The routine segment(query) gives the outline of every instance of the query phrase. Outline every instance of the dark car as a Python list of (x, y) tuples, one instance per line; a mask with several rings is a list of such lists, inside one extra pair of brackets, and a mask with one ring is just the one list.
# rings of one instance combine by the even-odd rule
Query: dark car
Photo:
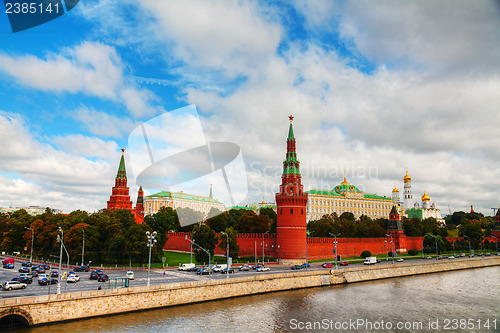
[(38, 271), (37, 270), (33, 270), (31, 273), (33, 277), (38, 277)]
[(43, 274), (45, 273), (45, 269), (44, 268), (40, 266), (41, 267), (39, 267), (35, 270), (39, 273), (37, 274)]
[(48, 278), (42, 278), (44, 279), (39, 279), (38, 282), (39, 285), (48, 285), (50, 280), (50, 285), (51, 284), (57, 284), (58, 282), (58, 280), (56, 279), (51, 279), (49, 280)]
[(298, 270), (302, 269), (302, 266), (300, 265), (295, 265), (291, 267), (291, 270)]
[(34, 265), (31, 267), (31, 271), (34, 271), (38, 269), (39, 265)]
[(340, 266), (347, 266), (350, 264), (346, 261), (344, 261), (340, 263)]
[(6, 263), (8, 264), (4, 264), (3, 267), (4, 268), (10, 269), (14, 269), (14, 264), (10, 263)]
[(44, 268), (43, 269), (47, 271), (48, 269), (49, 271), (51, 267), (49, 265), (45, 264), (39, 266)]
[(59, 276), (58, 271), (52, 271), (50, 275), (54, 278)]
[(253, 267), (249, 266), (251, 265), (245, 264), (239, 267), (240, 272), (241, 271), (248, 271)]
[(187, 270), (187, 271), (192, 272), (197, 272), (199, 268), (200, 267), (198, 267), (194, 266), (196, 267), (192, 267), (188, 269)]
[(329, 268), (333, 267), (333, 264), (329, 262), (325, 262), (327, 263), (323, 263), (322, 266), (324, 268)]
[(30, 271), (31, 270), (27, 267), (22, 267), (17, 271), (20, 273), (29, 273)]
[(98, 282), (105, 282), (109, 280), (109, 277), (105, 274), (100, 274), (98, 277)]
[(32, 265), (32, 263), (30, 262), (26, 262), (22, 263), (22, 266), (25, 267), (31, 267)]
[(204, 267), (199, 273), (199, 275), (208, 275), (212, 273), (212, 270), (208, 267)]
[(89, 270), (89, 266), (84, 265), (82, 266), (76, 267), (74, 268), (74, 272), (88, 272)]
[(310, 267), (310, 264), (309, 263), (305, 263), (301, 265), (301, 268), (306, 268)]
[(32, 279), (31, 279), (27, 277), (22, 276), (20, 277), (15, 277), (10, 280), (13, 281), (19, 281), (21, 283), (30, 284), (32, 283)]
[(92, 271), (90, 275), (90, 279), (98, 279), (99, 275), (103, 274), (103, 271), (101, 270), (94, 270), (96, 271)]
[(258, 268), (264, 265), (260, 264), (257, 264), (253, 266), (252, 265), (252, 269), (256, 270)]
[[(225, 268), (221, 270), (222, 275), (223, 274), (226, 274), (227, 270), (227, 268)], [(234, 273), (234, 270), (231, 266), (229, 269), (229, 274)]]

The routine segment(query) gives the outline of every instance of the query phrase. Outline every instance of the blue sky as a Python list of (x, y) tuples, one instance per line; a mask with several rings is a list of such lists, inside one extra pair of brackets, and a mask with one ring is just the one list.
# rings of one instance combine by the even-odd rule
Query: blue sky
[[(207, 141), (225, 141), (239, 144), (246, 165), (249, 192), (243, 203), (272, 200), (279, 184), (289, 114), (296, 115), (294, 126), (306, 189), (331, 188), (340, 183), (345, 164), (349, 181), (364, 191), (389, 196), (395, 185), (400, 189), (406, 167), (413, 179), (414, 198), (419, 198), (425, 190), (444, 212), (470, 209), (470, 205), (488, 215), (500, 204), (499, 114), (500, 62), (499, 7), (495, 1), (456, 2), (450, 1), (290, 1), (227, 1), (92, 0), (80, 2), (72, 11), (55, 20), (22, 32), (12, 33), (5, 12), (0, 15), (0, 183), (2, 206), (43, 205), (70, 211), (76, 209), (92, 211), (103, 208), (108, 200), (122, 147), (127, 149), (129, 133), (139, 124), (165, 112), (196, 104)], [(137, 188), (132, 170), (129, 176), (133, 201)], [(187, 134), (184, 144), (191, 144)]]

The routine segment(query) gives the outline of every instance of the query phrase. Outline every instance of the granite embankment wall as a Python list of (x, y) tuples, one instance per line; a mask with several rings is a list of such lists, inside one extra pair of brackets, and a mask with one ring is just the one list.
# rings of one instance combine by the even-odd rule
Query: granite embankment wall
[(366, 281), (389, 278), (450, 271), (500, 265), (500, 257), (486, 257), (484, 258), (469, 258), (420, 263), (409, 263), (390, 265), (380, 265), (333, 270), (311, 271), (297, 271), (286, 273), (246, 276), (228, 279), (208, 280), (161, 285), (93, 291), (78, 292), (56, 295), (10, 298), (0, 300), (0, 318), (20, 319), (31, 325), (36, 325), (106, 315), (199, 302), (263, 293)]

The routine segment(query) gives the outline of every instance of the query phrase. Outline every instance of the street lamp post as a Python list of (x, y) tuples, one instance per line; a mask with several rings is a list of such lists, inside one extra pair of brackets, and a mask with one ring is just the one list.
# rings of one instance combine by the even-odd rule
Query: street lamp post
[[(193, 252), (192, 248), (192, 244), (190, 241), (190, 263), (193, 263), (192, 258)], [(196, 233), (196, 231), (193, 231), (191, 235), (191, 239), (192, 239), (192, 235)]]
[(226, 235), (227, 241), (226, 239), (227, 256), (226, 278), (229, 278), (229, 243), (228, 234), (226, 232), (222, 232), (220, 233)]
[[(60, 278), (61, 274), (62, 259), (63, 241), (64, 232), (63, 230), (60, 226), (57, 231), (61, 232), (61, 236), (60, 240), (61, 242), (60, 249), (59, 264), (58, 275)], [(61, 292), (60, 282), (57, 285), (57, 294), (60, 294)], [(49, 283), (50, 285), (50, 280)]]
[[(263, 235), (263, 239), (262, 243), (263, 249), (263, 260), (262, 264), (265, 265), (265, 259), (264, 250), (264, 246), (265, 234), (269, 233), (268, 232), (267, 230)], [(306, 263), (307, 261), (307, 247), (306, 249)], [(306, 244), (307, 246), (307, 243)]]
[(392, 235), (388, 234), (386, 234), (386, 238), (387, 236), (391, 238), (391, 242), (390, 240), (391, 246), (391, 252), (392, 264), (394, 264), (394, 247)]
[(425, 236), (422, 241), (422, 258), (424, 258), (424, 242)]
[(209, 276), (210, 278), (211, 270), (210, 264), (211, 260), (211, 257), (210, 252), (199, 245), (190, 239), (187, 238), (187, 235), (185, 235), (185, 239), (190, 241), (193, 244), (208, 254), (209, 260), (209, 266), (208, 264), (209, 272)]
[(463, 236), (466, 237), (468, 240), (469, 247), (470, 255), (472, 255), (471, 244), (470, 245), (471, 242), (470, 237), (469, 237), (465, 235)]
[(84, 258), (85, 242), (85, 233), (84, 229), (82, 229), (83, 235), (82, 253), (82, 267), (84, 264)]
[(455, 249), (455, 247), (454, 240), (452, 244), (453, 248), (454, 256), (456, 256)]
[(496, 242), (496, 251), (498, 254), (498, 240), (496, 236), (492, 235), (491, 236), (495, 238)]
[(151, 250), (155, 243), (157, 242), (155, 238), (157, 234), (156, 230), (152, 233), (151, 234), (148, 230), (146, 233), (147, 239), (147, 247), (149, 247), (149, 251), (148, 268), (148, 276), (147, 285), (149, 288), (150, 284), (150, 275), (151, 257)]
[(388, 257), (387, 244), (387, 240), (385, 240), (385, 244), (386, 254), (386, 261), (388, 261)]
[(26, 227), (25, 228), (25, 229), (30, 230), (32, 234), (31, 247), (30, 260), (30, 264), (32, 261), (33, 248), (34, 236), (34, 229)]
[(332, 236), (334, 236), (334, 241), (335, 257), (335, 269), (338, 269), (338, 262), (337, 257), (338, 259), (337, 249), (337, 245), (338, 243), (336, 237), (340, 235), (340, 233), (338, 234), (333, 235), (332, 233), (328, 233)]

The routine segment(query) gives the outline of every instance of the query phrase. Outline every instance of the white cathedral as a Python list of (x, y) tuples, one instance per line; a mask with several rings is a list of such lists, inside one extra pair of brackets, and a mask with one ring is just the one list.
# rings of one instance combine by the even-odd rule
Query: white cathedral
[(404, 183), (403, 202), (400, 201), (399, 190), (395, 187), (392, 192), (392, 198), (394, 202), (397, 206), (400, 214), (409, 218), (418, 218), (421, 220), (432, 217), (436, 219), (441, 225), (445, 225), (445, 222), (440, 213), (440, 210), (436, 208), (436, 202), (430, 203), (430, 199), (425, 190), (422, 198), (421, 196), (422, 203), (421, 205), (413, 200), (413, 196), (411, 186), (411, 178), (406, 170), (406, 174), (404, 177)]

